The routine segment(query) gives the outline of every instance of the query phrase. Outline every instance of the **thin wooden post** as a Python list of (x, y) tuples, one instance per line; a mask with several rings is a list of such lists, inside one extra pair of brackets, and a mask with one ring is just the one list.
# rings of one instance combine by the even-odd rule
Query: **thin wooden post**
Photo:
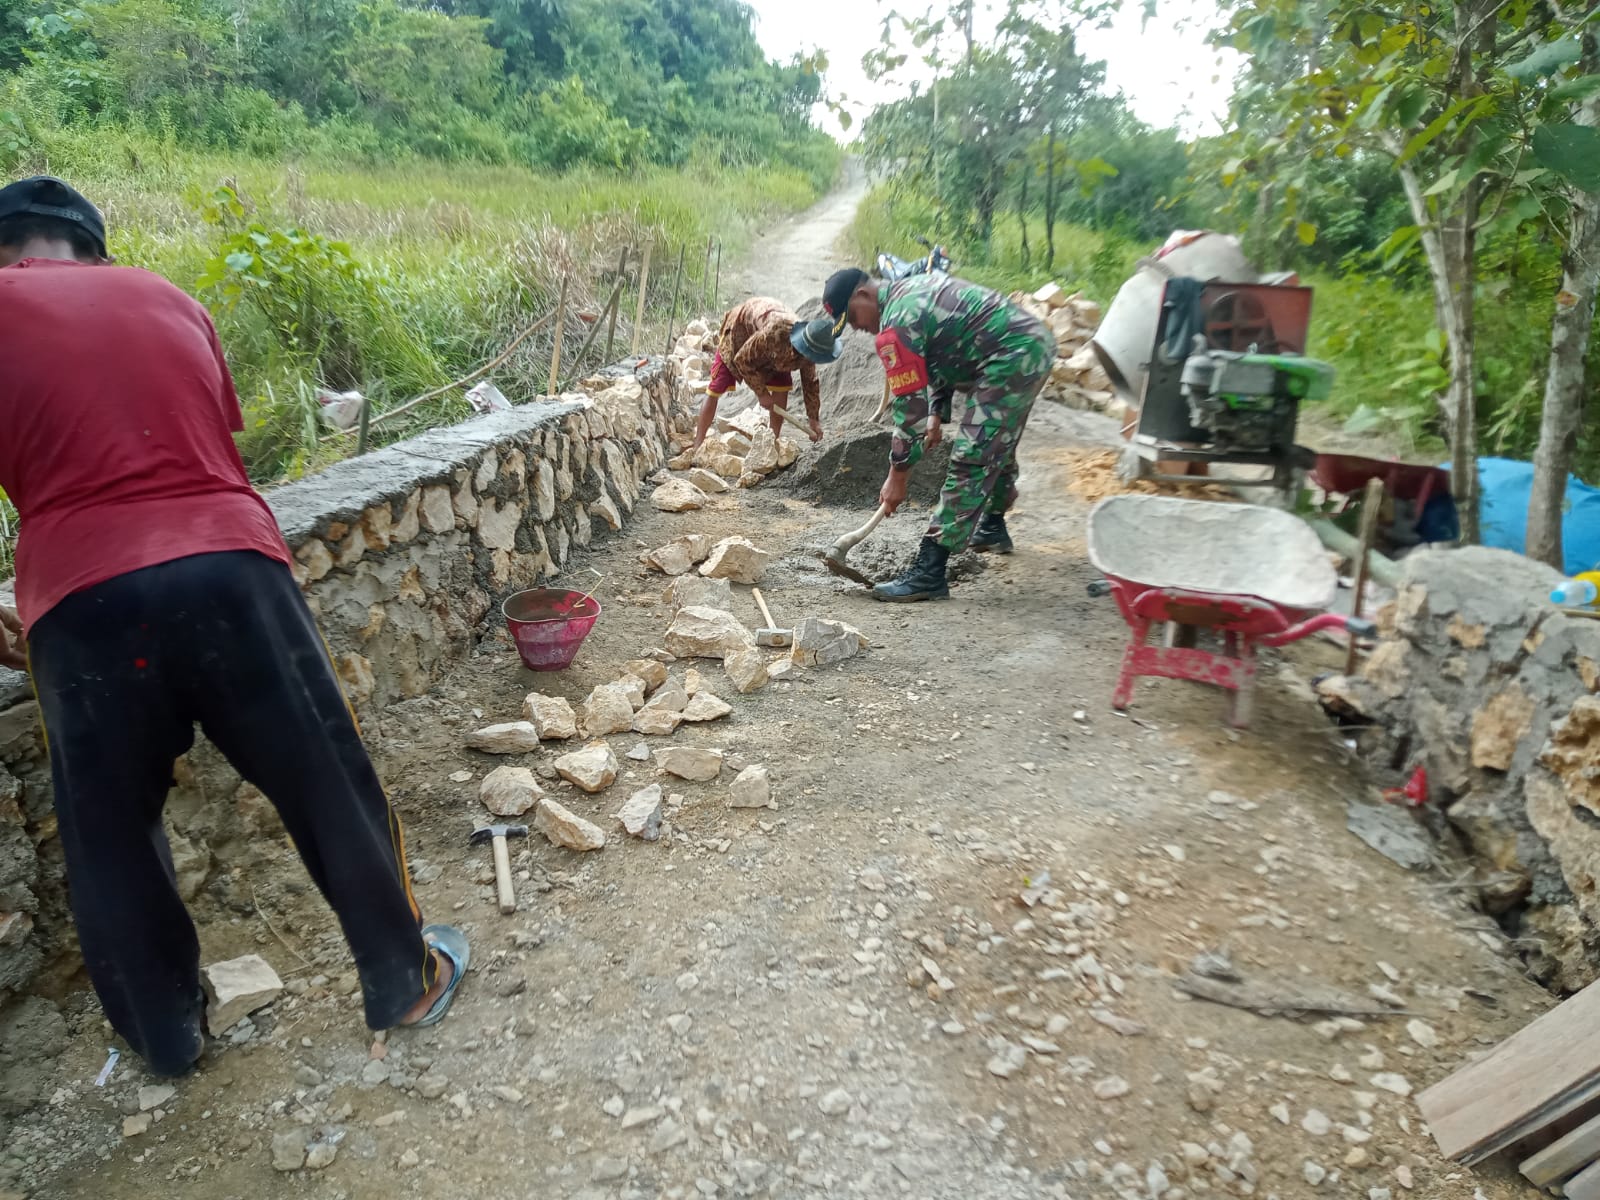
[(714, 314), (720, 307), (720, 262), (722, 245), (718, 240), (716, 251), (716, 260), (711, 307)]
[(560, 289), (556, 317), (549, 382), (547, 394), (556, 395), (559, 374), (569, 281), (569, 277), (564, 275)]
[(664, 353), (670, 353), (683, 274), (686, 249), (686, 243), (680, 246), (680, 252), (677, 264), (677, 268)]
[[(1368, 481), (1363, 499), (1359, 530), (1359, 544), (1351, 615), (1358, 618), (1362, 616), (1364, 590), (1369, 576), (1371, 555), (1374, 548), (1377, 526), (1385, 492), (1382, 479), (1374, 478)], [(1358, 654), (1356, 636), (1350, 634), (1345, 669), (1346, 676), (1354, 673)]]
[(626, 275), (627, 262), (631, 248), (624, 245), (620, 256), (613, 301), (610, 308), (604, 362), (610, 364), (619, 305), (618, 299), (623, 281)]
[(585, 355), (598, 335), (600, 324), (605, 318), (607, 312), (611, 313), (614, 321), (615, 312), (619, 302), (623, 279), (620, 276), (614, 284), (612, 292), (607, 301), (606, 309), (602, 311), (601, 318), (592, 325), (572, 360), (571, 370), (574, 377), (582, 364)]
[(356, 455), (362, 455), (366, 453), (368, 446), (371, 417), (371, 397), (363, 395), (360, 412), (357, 439)]
[(705, 261), (702, 273), (701, 286), (703, 295), (710, 283), (711, 275), (711, 266), (714, 238), (708, 234)]
[(639, 353), (642, 336), (650, 267), (653, 250), (653, 243), (647, 243), (642, 260), (635, 320), (630, 353), (636, 357)]

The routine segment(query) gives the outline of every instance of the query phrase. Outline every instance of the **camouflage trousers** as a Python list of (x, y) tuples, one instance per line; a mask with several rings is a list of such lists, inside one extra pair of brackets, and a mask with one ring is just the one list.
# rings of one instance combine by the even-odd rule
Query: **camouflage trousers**
[(925, 534), (955, 554), (965, 549), (983, 512), (1003, 515), (1015, 499), (1018, 474), (1017, 448), (1033, 405), (1053, 366), (1055, 339), (1047, 327), (1032, 316), (1019, 312), (1004, 336), (1004, 347), (984, 363), (968, 399), (968, 405), (952, 444), (947, 478)]

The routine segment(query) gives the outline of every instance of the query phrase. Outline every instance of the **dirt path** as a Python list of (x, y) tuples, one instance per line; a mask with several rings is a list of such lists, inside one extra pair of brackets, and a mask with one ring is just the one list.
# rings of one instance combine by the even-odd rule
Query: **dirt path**
[(838, 243), (869, 186), (858, 160), (847, 158), (840, 186), (804, 213), (764, 233), (752, 247), (749, 260), (739, 277), (743, 291), (726, 299), (730, 305), (751, 295), (769, 295), (797, 308), (820, 297), (823, 283), (834, 270), (851, 263), (840, 253)]
[[(125, 1066), (104, 1092), (91, 1086), (107, 1045), (93, 1007), (80, 1000), (54, 1103), (17, 1121), (5, 1165), (33, 1197), (256, 1198), (276, 1191), (349, 1200), (420, 1196), (636, 1198), (894, 1196), (1008, 1200), (1027, 1197), (1357, 1196), (1506, 1197), (1519, 1191), (1504, 1175), (1471, 1176), (1439, 1161), (1404, 1090), (1421, 1088), (1549, 1002), (1518, 974), (1499, 937), (1434, 877), (1406, 875), (1344, 831), (1345, 800), (1366, 790), (1302, 682), (1335, 652), (1312, 644), (1268, 663), (1254, 731), (1228, 732), (1219, 694), (1187, 684), (1143, 682), (1131, 717), (1107, 706), (1125, 630), (1111, 605), (1085, 596), (1084, 503), (1069, 491), (1071, 463), (1110, 426), (1053, 407), (1036, 414), (1025, 441), (1016, 553), (960, 585), (949, 603), (888, 608), (822, 571), (810, 551), (860, 519), (757, 488), (678, 517), (644, 510), (577, 568), (605, 571), (605, 615), (569, 672), (534, 678), (498, 640), (426, 697), (391, 710), (372, 734), (386, 779), (405, 818), (423, 906), (470, 932), (476, 965), (448, 1022), (430, 1033), (395, 1035), (373, 1059), (338, 929), (281, 845), (248, 877), (220, 881), (244, 902), (204, 934), (208, 958), (255, 950), (276, 964), (293, 992), (179, 1090), (148, 1133), (122, 1138), (121, 1113), (136, 1108), (140, 1071)], [(520, 913), (498, 915), (484, 855), (465, 846), (478, 778), (500, 763), (460, 747), (475, 725), (513, 718), (532, 687), (579, 699), (663, 635), (662, 579), (637, 564), (637, 551), (684, 532), (743, 533), (782, 555), (762, 585), (780, 622), (815, 614), (856, 623), (873, 641), (863, 656), (737, 696), (715, 663), (699, 668), (735, 713), (672, 736), (772, 770), (774, 809), (729, 809), (728, 782), (666, 784), (670, 833), (654, 844), (623, 838), (609, 815), (658, 772), (625, 754), (647, 738), (613, 736), (623, 775), (601, 798), (547, 785), (612, 835), (604, 852), (580, 856), (534, 839), (518, 852)], [(1398, 1000), (1414, 1017), (1292, 1021), (1184, 999), (1172, 981), (1197, 953), (1221, 947), (1246, 977), (1336, 986), (1379, 1008)], [(324, 1170), (274, 1174), (272, 1140), (301, 1131), (338, 1148)], [(890, 522), (858, 555), (905, 553), (921, 532), (915, 513)], [(793, 298), (817, 272), (814, 256), (796, 255), (781, 282)], [(827, 204), (808, 240), (825, 246), (839, 206)], [(1048, 872), (1052, 883), (1032, 909), (1018, 895)], [(508, 760), (546, 771), (557, 750)], [(744, 588), (738, 614), (758, 623)]]

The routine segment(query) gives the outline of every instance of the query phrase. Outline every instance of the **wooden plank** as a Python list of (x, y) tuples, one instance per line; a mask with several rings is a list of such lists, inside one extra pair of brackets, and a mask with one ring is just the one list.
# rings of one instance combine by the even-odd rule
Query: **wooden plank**
[(1444, 1156), (1458, 1160), (1469, 1154), (1481, 1157), (1511, 1141), (1531, 1117), (1543, 1113), (1546, 1120), (1558, 1115), (1555, 1110), (1600, 1075), (1600, 985), (1591, 985), (1511, 1036), (1478, 1061), (1466, 1065), (1416, 1097), (1418, 1106)]
[(1568, 1200), (1600, 1200), (1600, 1163), (1594, 1163), (1566, 1183), (1564, 1193)]
[(1586, 1164), (1600, 1158), (1600, 1116), (1596, 1116), (1523, 1161), (1518, 1170), (1531, 1182), (1541, 1188), (1554, 1185)]

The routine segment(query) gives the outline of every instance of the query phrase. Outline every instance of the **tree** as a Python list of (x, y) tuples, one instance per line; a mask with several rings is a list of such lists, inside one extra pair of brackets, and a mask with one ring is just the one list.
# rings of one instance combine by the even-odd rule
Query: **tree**
[(1591, 12), (1587, 30), (1567, 29), (1545, 52), (1555, 51), (1557, 62), (1570, 57), (1576, 77), (1552, 89), (1548, 103), (1560, 115), (1570, 115), (1570, 121), (1552, 121), (1533, 131), (1532, 148), (1540, 163), (1561, 180), (1554, 202), (1564, 211), (1561, 279), (1554, 307), (1549, 365), (1547, 370), (1526, 535), (1528, 556), (1563, 568), (1562, 523), (1567, 480), (1574, 464), (1582, 421), (1586, 357), (1592, 333), (1600, 275), (1600, 50)]

